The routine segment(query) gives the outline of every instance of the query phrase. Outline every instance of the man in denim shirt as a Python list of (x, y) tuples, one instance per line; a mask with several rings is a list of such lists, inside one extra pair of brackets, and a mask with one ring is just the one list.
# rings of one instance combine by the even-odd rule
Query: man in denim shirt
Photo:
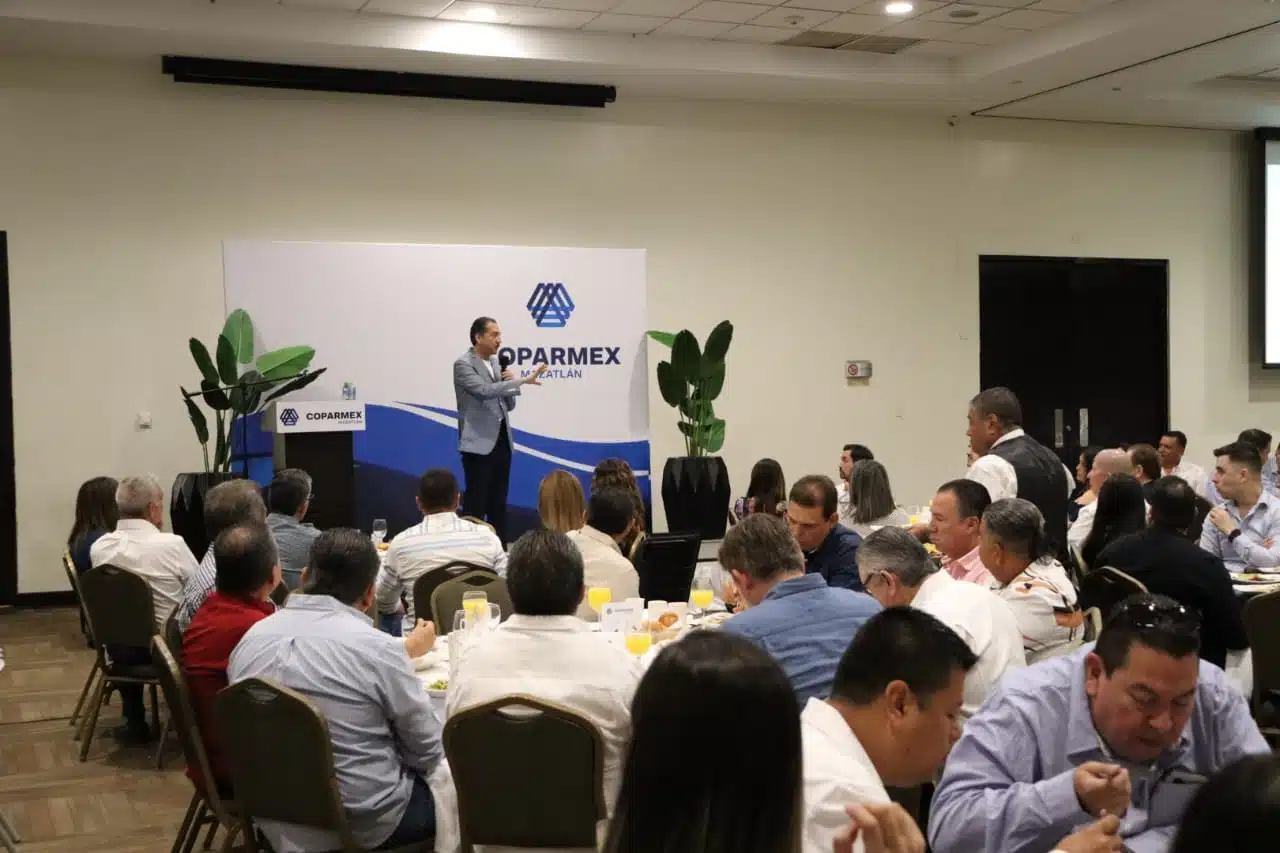
[(860, 627), (881, 608), (867, 593), (831, 588), (819, 573), (806, 574), (803, 555), (784, 522), (768, 514), (752, 514), (728, 531), (719, 551), (720, 564), (731, 573), (741, 597), (751, 608), (724, 623), (722, 630), (741, 635), (761, 647), (778, 661), (794, 686), (800, 702), (828, 697), (839, 661)]

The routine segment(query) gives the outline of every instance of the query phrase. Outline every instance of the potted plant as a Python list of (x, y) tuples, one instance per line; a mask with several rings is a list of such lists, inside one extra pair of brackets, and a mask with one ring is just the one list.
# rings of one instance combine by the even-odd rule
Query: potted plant
[[(308, 371), (315, 350), (307, 346), (289, 346), (254, 356), (254, 328), (249, 314), (241, 308), (228, 315), (212, 356), (202, 341), (193, 337), (188, 341), (191, 355), (201, 375), (199, 391), (181, 390), (190, 420), (203, 453), (204, 471), (178, 474), (172, 489), (170, 511), (174, 532), (183, 537), (198, 559), (208, 547), (203, 518), (203, 496), (214, 485), (241, 475), (232, 473), (231, 432), (236, 422), (260, 411), (277, 398), (307, 386), (324, 374), (324, 369)], [(211, 458), (209, 420), (201, 404), (212, 412), (215, 427), (213, 454)]]
[(688, 329), (675, 333), (649, 331), (649, 337), (671, 348), (670, 360), (657, 363), (657, 377), (663, 400), (679, 412), (678, 427), (684, 439), (686, 455), (667, 459), (663, 471), (661, 490), (669, 530), (673, 532), (698, 532), (705, 541), (722, 538), (726, 528), (731, 491), (727, 468), (723, 460), (715, 454), (723, 447), (726, 423), (714, 413), (714, 401), (720, 394), (725, 380), (725, 358), (732, 339), (733, 326), (724, 320), (711, 331), (703, 347)]

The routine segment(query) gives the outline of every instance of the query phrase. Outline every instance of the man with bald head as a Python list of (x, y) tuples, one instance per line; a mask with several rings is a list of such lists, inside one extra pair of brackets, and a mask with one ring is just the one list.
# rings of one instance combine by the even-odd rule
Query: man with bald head
[[(1124, 450), (1112, 448), (1099, 451), (1087, 476), (1087, 480), (1090, 491), (1095, 495), (1099, 493), (1104, 482), (1110, 477), (1116, 474), (1132, 474), (1133, 464), (1128, 453)], [(1096, 514), (1098, 501), (1096, 500), (1082, 507), (1076, 521), (1069, 528), (1067, 538), (1069, 548), (1073, 554), (1077, 554), (1091, 531)]]

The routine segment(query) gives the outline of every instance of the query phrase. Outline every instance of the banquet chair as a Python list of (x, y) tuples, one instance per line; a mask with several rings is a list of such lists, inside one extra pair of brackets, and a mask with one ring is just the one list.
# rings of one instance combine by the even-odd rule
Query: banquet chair
[[(77, 573), (69, 552), (64, 552), (63, 559), (63, 566), (67, 576), (69, 584), (76, 597), (79, 607), (90, 641), (96, 648), (99, 644), (93, 637), (92, 625), (88, 618), (83, 602)], [(97, 655), (94, 661), (78, 700), (69, 721), (69, 725), (75, 727), (85, 709), (85, 704), (97, 679), (101, 674), (101, 656)], [(79, 729), (75, 737), (79, 737)]]
[(17, 849), (16, 845), (22, 841), (16, 831), (5, 817), (0, 811), (0, 845), (9, 853), (17, 853)]
[(698, 560), (701, 538), (697, 533), (653, 534), (647, 538), (639, 549), (634, 560), (639, 579), (639, 596), (647, 600), (659, 600), (671, 602), (688, 601)]
[[(412, 594), (415, 617), (421, 619), (435, 619), (432, 607), (432, 597), (436, 589), (442, 584), (472, 572), (486, 573), (497, 578), (497, 573), (490, 568), (462, 561), (453, 561), (439, 568), (430, 570), (417, 578), (413, 583)], [(440, 625), (437, 621), (437, 631), (440, 632)]]
[(1098, 607), (1090, 607), (1084, 611), (1084, 623), (1083, 642), (1095, 642), (1102, 630), (1103, 622), (1101, 611)]
[(1253, 676), (1252, 713), (1262, 733), (1272, 744), (1280, 737), (1280, 590), (1254, 596), (1243, 606), (1243, 621), (1252, 656)]
[(480, 525), (487, 528), (492, 532), (497, 532), (493, 525), (486, 521), (477, 517), (464, 515), (460, 519)]
[(157, 636), (153, 638), (152, 650), (157, 673), (190, 774), (195, 777), (193, 781), (194, 792), (170, 853), (190, 853), (203, 827), (209, 828), (205, 846), (207, 850), (219, 825), (224, 829), (225, 835), (221, 849), (222, 853), (228, 853), (241, 827), (235, 804), (220, 792), (211, 768), (183, 674), (168, 642)]
[(1087, 573), (1081, 580), (1079, 602), (1082, 609), (1098, 608), (1105, 623), (1115, 606), (1131, 595), (1148, 593), (1148, 589), (1139, 581), (1121, 570), (1108, 566), (1095, 569)]
[(291, 592), (285, 583), (282, 582), (274, 588), (270, 594), (270, 598), (277, 608), (283, 608)]
[[(338, 836), (342, 853), (359, 853), (364, 850), (351, 833), (338, 787), (328, 723), (311, 702), (298, 693), (266, 679), (250, 678), (225, 688), (217, 697), (215, 715), (231, 775), (247, 850), (256, 853), (265, 848), (252, 829), (253, 820), (281, 821), (333, 832)], [(396, 853), (430, 852), (435, 842), (431, 839), (418, 844), (396, 849)]]
[[(94, 635), (99, 666), (103, 674), (82, 719), (80, 761), (86, 760), (106, 691), (116, 684), (138, 684), (150, 687), (153, 725), (160, 731), (158, 688), (159, 681), (153, 664), (120, 664), (110, 662), (107, 649), (114, 646), (129, 646), (150, 650), (152, 637), (156, 634), (152, 596), (146, 581), (135, 573), (114, 566), (104, 565), (92, 569), (79, 578), (79, 585), (90, 627)], [(161, 762), (165, 743), (165, 733), (161, 732), (157, 750), (157, 765)]]
[(469, 853), (479, 844), (540, 848), (596, 848), (598, 822), (607, 816), (603, 785), (604, 747), (600, 732), (587, 720), (565, 708), (529, 696), (513, 694), (457, 713), (447, 721), (442, 737), (457, 796), (462, 852)]
[(634, 567), (636, 558), (647, 535), (645, 531), (640, 531), (636, 536), (628, 550), (627, 557)]
[(485, 591), (489, 602), (497, 604), (500, 609), (500, 618), (503, 622), (513, 613), (513, 607), (505, 580), (489, 570), (468, 572), (443, 582), (432, 591), (430, 612), (435, 623), (438, 636), (444, 636), (452, 630), (454, 614), (461, 609), (464, 594), (468, 592)]

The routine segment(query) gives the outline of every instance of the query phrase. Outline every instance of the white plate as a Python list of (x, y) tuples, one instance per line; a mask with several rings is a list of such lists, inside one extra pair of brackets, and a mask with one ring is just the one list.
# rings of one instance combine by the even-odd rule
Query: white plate
[(426, 690), (429, 697), (435, 699), (445, 699), (447, 695), (447, 690), (439, 690), (428, 688)]

